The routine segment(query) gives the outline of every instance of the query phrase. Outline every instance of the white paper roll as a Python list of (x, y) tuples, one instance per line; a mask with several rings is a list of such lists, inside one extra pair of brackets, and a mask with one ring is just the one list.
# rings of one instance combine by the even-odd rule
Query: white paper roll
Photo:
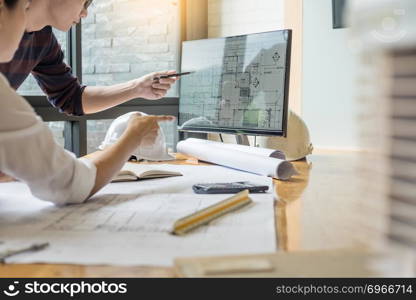
[(198, 158), (200, 160), (232, 168), (257, 174), (272, 177), (283, 180), (286, 180), (297, 173), (295, 169), (291, 163), (284, 160), (264, 156), (241, 151), (222, 143), (212, 142), (205, 143), (195, 139), (188, 139), (177, 144), (177, 148), (178, 152)]
[(232, 144), (221, 143), (213, 141), (206, 140), (193, 138), (188, 138), (187, 141), (195, 143), (199, 143), (209, 145), (219, 146), (225, 149), (236, 150), (238, 150), (246, 153), (260, 155), (260, 156), (269, 157), (275, 158), (283, 160), (287, 160), (285, 154), (281, 151), (273, 149), (264, 148), (256, 147), (252, 147), (244, 145)]

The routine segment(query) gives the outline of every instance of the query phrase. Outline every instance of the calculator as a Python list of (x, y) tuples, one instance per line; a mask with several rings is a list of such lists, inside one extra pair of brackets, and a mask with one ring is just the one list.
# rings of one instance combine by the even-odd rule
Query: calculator
[(198, 194), (232, 194), (240, 192), (244, 190), (249, 190), (250, 193), (266, 193), (270, 186), (254, 184), (250, 182), (244, 181), (245, 182), (221, 183), (207, 183), (197, 184), (193, 185), (193, 191)]

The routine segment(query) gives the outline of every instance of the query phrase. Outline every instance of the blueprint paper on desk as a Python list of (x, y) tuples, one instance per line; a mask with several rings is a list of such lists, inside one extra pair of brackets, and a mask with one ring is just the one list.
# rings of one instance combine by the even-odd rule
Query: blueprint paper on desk
[(244, 181), (271, 185), (272, 179), (216, 166), (200, 166), (146, 165), (154, 169), (176, 170), (185, 176), (142, 181), (110, 184), (85, 204), (70, 206), (59, 208), (32, 197), (29, 190), (23, 183), (8, 183), (0, 184), (0, 242), (0, 250), (28, 245), (34, 243), (49, 242), (50, 246), (43, 251), (22, 254), (7, 259), (9, 263), (61, 263), (84, 264), (139, 265), (172, 266), (174, 257), (264, 253), (276, 251), (276, 243), (272, 187), (267, 194), (251, 194), (254, 204), (223, 217), (184, 236), (179, 237), (169, 234), (174, 222), (178, 219), (228, 197), (231, 195), (197, 195), (192, 192), (192, 185), (196, 183)]

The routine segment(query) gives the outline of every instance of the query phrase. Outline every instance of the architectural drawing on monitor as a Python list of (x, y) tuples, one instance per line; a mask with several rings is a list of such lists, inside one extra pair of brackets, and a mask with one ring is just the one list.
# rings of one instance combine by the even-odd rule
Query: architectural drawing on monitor
[[(232, 128), (268, 130), (282, 129), (284, 103), (286, 60), (286, 52), (287, 46), (285, 41), (276, 42), (276, 40), (259, 36), (258, 40), (248, 40), (243, 37), (236, 37), (229, 41), (222, 47), (224, 52), (217, 56), (214, 48), (203, 59), (210, 62), (209, 67), (198, 71), (193, 75), (182, 79), (181, 94), (180, 123), (182, 124), (191, 119), (203, 116), (221, 128)], [(183, 71), (187, 67), (183, 65)]]

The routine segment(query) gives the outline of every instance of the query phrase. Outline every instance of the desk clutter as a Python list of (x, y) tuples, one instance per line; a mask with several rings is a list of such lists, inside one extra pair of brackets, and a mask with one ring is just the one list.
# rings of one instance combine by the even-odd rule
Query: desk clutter
[[(95, 196), (84, 204), (67, 206), (60, 208), (34, 198), (25, 184), (16, 182), (2, 184), (0, 191), (0, 235), (3, 241), (0, 245), (0, 254), (10, 249), (25, 249), (40, 243), (46, 243), (50, 245), (40, 251), (28, 251), (5, 258), (6, 263), (58, 263), (100, 265), (120, 265), (173, 266), (173, 258), (188, 256), (236, 255), (272, 252), (277, 250), (274, 214), (274, 198), (271, 178), (256, 175), (218, 166), (198, 166), (155, 164), (145, 168), (181, 173), (183, 176), (128, 182), (121, 182), (108, 185)], [(236, 182), (249, 181), (254, 184), (270, 187), (268, 192), (248, 195), (245, 191), (243, 197), (234, 198), (218, 211), (209, 210), (208, 217), (210, 221), (208, 226), (199, 226), (184, 236), (171, 235), (172, 229), (176, 221), (210, 207), (218, 208), (218, 203), (231, 196), (226, 194), (195, 194), (191, 186), (201, 183)], [(239, 208), (221, 218), (210, 218), (234, 208)], [(129, 169), (138, 173), (143, 166), (136, 163), (136, 171), (130, 164)]]
[(223, 166), (261, 175), (283, 180), (288, 180), (298, 172), (290, 162), (286, 161), (283, 153), (277, 150), (253, 147), (248, 146), (222, 143), (192, 138), (190, 138), (178, 143), (177, 148), (178, 152), (195, 157), (202, 161), (208, 162)]

